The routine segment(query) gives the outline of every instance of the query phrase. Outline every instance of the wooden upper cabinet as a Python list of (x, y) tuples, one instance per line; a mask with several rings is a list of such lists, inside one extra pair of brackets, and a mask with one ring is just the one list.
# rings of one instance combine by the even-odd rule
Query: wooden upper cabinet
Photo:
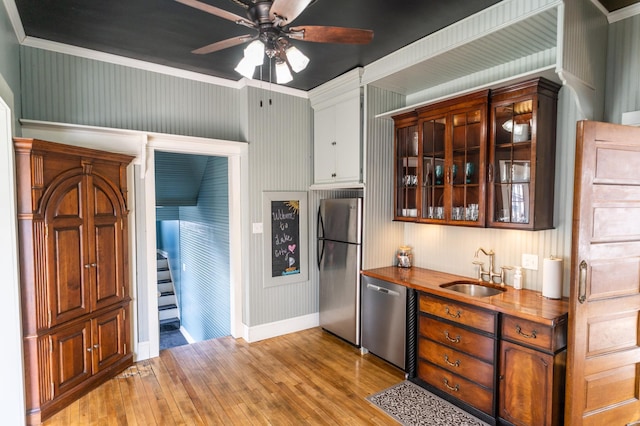
[(486, 128), (489, 90), (485, 90), (418, 109), (414, 112), (394, 117), (396, 129), (395, 142), (395, 219), (414, 221), (484, 227), (486, 148), (487, 133)]
[(557, 96), (560, 86), (541, 77), (499, 89), (480, 91), (419, 108), (393, 117), (395, 125), (394, 148), (395, 220), (453, 225), (534, 230), (553, 228), (553, 218)]
[(489, 162), (488, 223), (489, 227), (532, 230), (539, 230), (553, 228), (557, 106), (557, 95), (561, 85), (539, 78), (492, 91), (491, 100), (491, 128), (489, 148)]
[(126, 166), (133, 160), (130, 156), (71, 146), (33, 139), (15, 138), (14, 143), (16, 167), (19, 245), (27, 417), (27, 424), (38, 424), (80, 395), (130, 365), (133, 359), (130, 342), (128, 248)]
[(395, 129), (394, 158), (394, 167), (395, 173), (394, 177), (395, 209), (394, 216), (396, 220), (404, 220), (415, 221), (418, 215), (419, 198), (418, 181), (421, 167), (418, 166), (419, 153), (418, 149), (419, 139), (417, 116), (414, 111), (409, 113), (394, 117)]

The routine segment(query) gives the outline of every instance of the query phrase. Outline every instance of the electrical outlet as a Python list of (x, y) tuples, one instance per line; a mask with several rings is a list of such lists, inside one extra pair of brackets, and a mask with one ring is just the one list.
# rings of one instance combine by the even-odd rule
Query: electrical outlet
[(522, 254), (522, 267), (525, 269), (534, 270), (538, 270), (538, 256), (533, 254)]

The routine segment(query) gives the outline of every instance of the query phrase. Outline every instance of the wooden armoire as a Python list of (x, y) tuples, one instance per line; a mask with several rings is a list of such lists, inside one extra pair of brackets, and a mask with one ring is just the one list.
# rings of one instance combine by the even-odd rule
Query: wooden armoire
[(132, 364), (129, 274), (128, 268), (127, 193), (126, 168), (133, 157), (34, 139), (16, 138), (14, 142), (16, 169), (22, 321), (25, 367), (26, 411), (27, 424), (38, 424), (71, 402)]

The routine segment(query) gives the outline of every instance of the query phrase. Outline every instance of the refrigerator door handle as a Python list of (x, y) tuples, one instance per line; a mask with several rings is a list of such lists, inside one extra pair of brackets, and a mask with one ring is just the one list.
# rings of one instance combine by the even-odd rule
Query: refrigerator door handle
[(317, 239), (317, 260), (318, 268), (320, 269), (321, 262), (324, 254), (324, 240)]
[[(317, 218), (317, 261), (319, 270), (321, 262), (324, 252), (324, 242), (321, 238), (320, 230), (322, 230), (322, 236), (324, 236), (324, 226), (321, 213), (321, 209), (318, 209)], [(320, 247), (322, 243), (322, 249)]]

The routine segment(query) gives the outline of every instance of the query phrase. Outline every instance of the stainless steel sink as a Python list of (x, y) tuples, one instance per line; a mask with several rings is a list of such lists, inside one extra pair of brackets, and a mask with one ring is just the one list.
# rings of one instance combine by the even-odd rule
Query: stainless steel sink
[(498, 286), (494, 286), (488, 283), (480, 283), (477, 281), (457, 281), (452, 283), (442, 284), (440, 287), (475, 297), (487, 297), (499, 294), (505, 291), (507, 289)]

